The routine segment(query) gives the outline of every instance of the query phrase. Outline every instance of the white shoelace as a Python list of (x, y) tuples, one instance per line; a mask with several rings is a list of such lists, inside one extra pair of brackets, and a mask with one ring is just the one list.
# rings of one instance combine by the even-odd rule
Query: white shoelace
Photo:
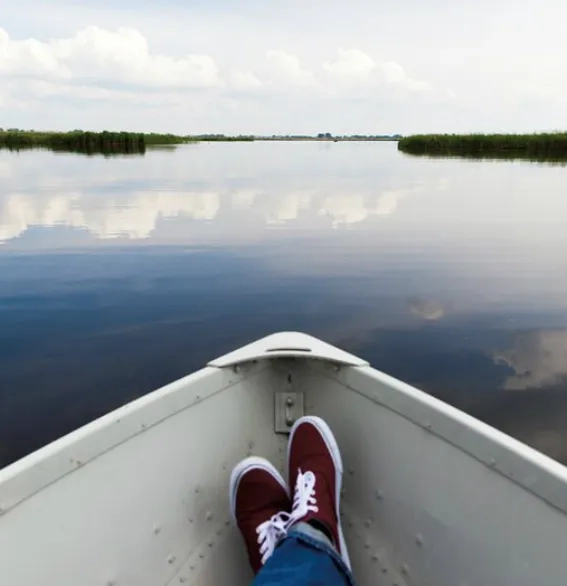
[(318, 512), (317, 500), (315, 494), (315, 487), (316, 479), (315, 475), (312, 471), (308, 471), (303, 474), (299, 468), (295, 487), (292, 511), (288, 527), (302, 518), (310, 512)]
[(263, 565), (273, 553), (278, 544), (287, 534), (288, 529), (294, 524), (302, 518), (309, 512), (318, 512), (317, 501), (315, 494), (315, 486), (316, 478), (313, 472), (309, 471), (303, 474), (299, 469), (294, 494), (292, 513), (282, 511), (274, 515), (268, 520), (259, 525), (256, 529), (258, 536), (257, 542), (260, 546), (261, 561)]
[(283, 511), (274, 515), (268, 520), (259, 525), (256, 529), (258, 536), (257, 542), (260, 546), (261, 561), (262, 566), (272, 554), (280, 540), (287, 535), (287, 529), (290, 518), (290, 514)]

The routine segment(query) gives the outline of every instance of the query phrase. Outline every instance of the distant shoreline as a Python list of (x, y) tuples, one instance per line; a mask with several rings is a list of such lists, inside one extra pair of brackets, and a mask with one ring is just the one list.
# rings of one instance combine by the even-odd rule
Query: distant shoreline
[(39, 148), (60, 152), (72, 152), (89, 155), (143, 155), (148, 147), (205, 142), (373, 142), (397, 142), (399, 151), (411, 155), (437, 157), (524, 159), (539, 161), (567, 161), (567, 133), (511, 134), (431, 134), (403, 136), (399, 135), (333, 135), (329, 133), (320, 133), (316, 135), (238, 135), (210, 134), (184, 135), (103, 131), (99, 132), (76, 130), (69, 132), (39, 131), (15, 129), (0, 130), (0, 149), (18, 150)]
[(437, 157), (447, 156), (469, 158), (486, 158), (527, 159), (537, 161), (554, 161), (567, 160), (567, 132), (563, 133), (516, 134), (469, 134), (465, 135), (447, 134), (413, 135), (401, 138), (398, 143), (398, 149), (402, 152), (413, 155)]
[(374, 137), (370, 136), (366, 137), (352, 137), (347, 136), (343, 137), (333, 137), (329, 138), (309, 137), (256, 137), (255, 140), (262, 141), (297, 141), (330, 142), (382, 142), (386, 141), (395, 142), (399, 141), (400, 137)]
[(334, 136), (329, 133), (317, 135), (238, 135), (234, 136), (218, 134), (210, 135), (189, 135), (188, 138), (196, 142), (222, 142), (255, 141), (273, 141), (277, 142), (294, 141), (304, 142), (308, 141), (323, 142), (368, 141), (366, 142), (383, 141), (397, 141), (401, 139), (401, 135), (338, 135)]
[(16, 129), (0, 130), (0, 148), (14, 150), (40, 148), (54, 151), (73, 152), (84, 154), (143, 154), (148, 146), (155, 145), (178, 144), (190, 141), (184, 137), (168, 134), (120, 132), (103, 131), (99, 132), (93, 132), (78, 130), (67, 132), (49, 132), (27, 131)]
[(168, 134), (103, 131), (97, 132), (78, 130), (67, 132), (25, 130), (17, 129), (0, 130), (0, 149), (5, 148), (12, 150), (36, 148), (87, 154), (143, 154), (148, 146), (156, 146), (203, 142), (304, 141), (331, 142), (356, 141), (396, 141), (402, 138), (398, 135), (348, 135), (334, 136), (327, 132), (312, 136), (306, 135), (237, 135), (233, 136), (220, 134), (180, 135)]

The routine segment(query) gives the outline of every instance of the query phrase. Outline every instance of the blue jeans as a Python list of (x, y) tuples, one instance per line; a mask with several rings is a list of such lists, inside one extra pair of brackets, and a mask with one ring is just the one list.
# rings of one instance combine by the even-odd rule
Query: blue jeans
[(304, 524), (300, 524), (290, 532), (286, 538), (279, 544), (273, 554), (260, 571), (253, 582), (253, 586), (355, 586), (352, 574), (328, 539), (320, 532)]

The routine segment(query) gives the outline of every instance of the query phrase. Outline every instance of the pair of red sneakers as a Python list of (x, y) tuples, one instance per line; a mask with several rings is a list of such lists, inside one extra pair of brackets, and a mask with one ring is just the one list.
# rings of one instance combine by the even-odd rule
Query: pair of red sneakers
[(288, 472), (289, 486), (294, 490), (291, 494), (283, 478), (271, 463), (261, 458), (251, 457), (240, 462), (232, 472), (230, 482), (230, 502), (231, 512), (243, 536), (253, 570), (257, 573), (273, 553), (277, 545), (298, 522), (308, 523), (328, 536), (346, 565), (351, 568), (340, 520), (339, 509), (343, 467), (337, 443), (328, 425), (320, 417), (306, 416), (297, 421), (291, 431), (288, 447)]

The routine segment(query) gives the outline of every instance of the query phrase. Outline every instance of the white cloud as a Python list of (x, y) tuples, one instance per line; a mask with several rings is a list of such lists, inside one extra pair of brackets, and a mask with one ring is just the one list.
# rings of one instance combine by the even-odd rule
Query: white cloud
[(334, 227), (342, 225), (349, 225), (361, 222), (371, 216), (387, 216), (393, 213), (397, 209), (399, 202), (408, 194), (407, 190), (387, 190), (377, 196), (369, 198), (361, 195), (350, 194), (329, 196), (325, 198), (319, 214), (330, 218)]
[(0, 29), (0, 73), (49, 79), (81, 81), (95, 84), (116, 83), (149, 87), (192, 88), (213, 87), (221, 85), (220, 75), (215, 61), (210, 55), (192, 54), (181, 57), (176, 57), (151, 53), (146, 39), (138, 30), (122, 27), (115, 32), (90, 26), (70, 37), (42, 42), (35, 39), (30, 39), (19, 41), (11, 40), (6, 31)]
[(63, 98), (67, 100), (72, 99), (78, 102), (114, 102), (128, 104), (146, 105), (150, 107), (169, 105), (170, 106), (178, 106), (185, 103), (183, 95), (170, 89), (160, 91), (158, 95), (154, 92), (143, 92), (137, 91), (133, 88), (127, 89), (112, 89), (91, 84), (35, 79), (22, 80), (17, 84), (12, 84), (13, 92), (17, 95), (33, 96), (36, 101), (48, 98)]
[[(366, 88), (372, 92), (392, 92), (397, 96), (400, 92), (411, 93), (417, 93), (426, 91), (431, 89), (430, 83), (416, 80), (407, 75), (402, 66), (396, 62), (375, 60), (369, 55), (358, 49), (347, 49), (339, 48), (336, 61), (323, 63), (323, 69), (330, 77), (334, 85), (339, 83), (342, 88)], [(336, 89), (336, 85), (331, 86)]]
[(154, 230), (159, 219), (181, 216), (203, 220), (209, 220), (215, 217), (220, 207), (219, 195), (214, 192), (187, 193), (183, 192), (139, 192), (118, 200), (98, 195), (96, 201), (77, 192), (70, 192), (39, 200), (27, 194), (17, 193), (0, 198), (0, 244), (20, 236), (31, 226), (42, 226), (46, 227), (63, 226), (85, 228), (98, 239), (113, 239), (117, 238), (144, 239), (149, 237)]
[(247, 209), (252, 207), (256, 199), (261, 193), (260, 191), (252, 189), (239, 189), (232, 194), (232, 204), (235, 209)]
[(30, 39), (23, 41), (12, 41), (7, 32), (0, 28), (0, 73), (22, 76), (34, 76), (64, 78), (69, 78), (73, 75), (70, 70), (64, 63), (59, 61), (49, 43), (42, 43), (34, 39)]
[(567, 330), (548, 330), (523, 333), (515, 337), (512, 347), (502, 352), (495, 354), (494, 358), (496, 362), (505, 363), (513, 369), (515, 374), (506, 378), (504, 388), (508, 390), (519, 390), (540, 388), (553, 385), (559, 382), (567, 376)]
[[(368, 0), (353, 0), (346, 12), (337, 0), (316, 0), (308, 7), (299, 0), (239, 3), (238, 10), (229, 10), (227, 2), (177, 2), (133, 4), (124, 0), (74, 3), (67, 0), (2, 2), (1, 25), (7, 32), (0, 32), (0, 91), (3, 115), (19, 126), (40, 128), (54, 120), (60, 128), (120, 126), (139, 129), (175, 131), (181, 125), (194, 132), (259, 133), (316, 132), (323, 128), (335, 133), (395, 132), (530, 131), (560, 128), (567, 126), (565, 56), (567, 52), (567, 37), (564, 33), (567, 5), (563, 0), (549, 0), (543, 12), (535, 0), (528, 0), (524, 10), (511, 10), (507, 2), (489, 4), (487, 0), (463, 0), (458, 7), (439, 2), (425, 8), (416, 0), (410, 0), (402, 7), (392, 5), (387, 12)], [(8, 76), (20, 79), (24, 76), (114, 90), (135, 87), (138, 93), (155, 93), (155, 104), (161, 104), (162, 93), (172, 89), (185, 99), (174, 117), (166, 107), (159, 113), (155, 107), (120, 108), (103, 98), (53, 96), (35, 99), (21, 87), (7, 92)], [(278, 49), (270, 60), (265, 57), (270, 48)], [(530, 29), (530, 43), (526, 43), (524, 31)], [(206, 91), (193, 91), (193, 87), (210, 88)], [(230, 98), (239, 112), (236, 117)]]
[(408, 76), (400, 64), (396, 62), (389, 61), (380, 64), (379, 69), (382, 77), (386, 84), (395, 87), (413, 92), (427, 91), (431, 89), (431, 85), (427, 82), (416, 80)]
[(235, 70), (231, 72), (231, 82), (232, 86), (238, 89), (252, 89), (261, 87), (264, 85), (252, 71), (246, 70)]
[(400, 200), (413, 190), (385, 191), (376, 196), (368, 196), (347, 194), (325, 195), (319, 190), (302, 190), (272, 194), (260, 189), (247, 188), (234, 191), (205, 189), (201, 192), (168, 191), (160, 192), (134, 192), (125, 196), (111, 197), (99, 194), (93, 196), (70, 190), (46, 197), (36, 197), (27, 193), (0, 194), (0, 244), (16, 238), (33, 226), (51, 227), (58, 226), (85, 228), (98, 239), (124, 238), (135, 239), (145, 239), (151, 236), (160, 218), (184, 217), (200, 220), (214, 220), (221, 209), (250, 210), (253, 216), (260, 217), (266, 225), (286, 224), (297, 221), (303, 213), (307, 222), (321, 221), (316, 218), (327, 218), (331, 227), (353, 225), (373, 216), (387, 216), (395, 212)]
[(267, 57), (273, 65), (272, 72), (276, 79), (282, 80), (290, 84), (304, 87), (316, 85), (315, 77), (313, 73), (302, 66), (299, 58), (295, 55), (280, 51), (271, 50), (267, 52)]
[[(147, 38), (135, 28), (122, 27), (112, 30), (89, 25), (68, 36), (46, 40), (31, 38), (16, 41), (0, 28), (0, 71), (3, 92), (0, 96), (0, 108), (26, 109), (39, 115), (45, 101), (49, 100), (50, 108), (66, 109), (57, 120), (64, 120), (71, 104), (99, 104), (102, 109), (105, 102), (122, 103), (126, 109), (130, 103), (153, 109), (151, 121), (155, 122), (155, 107), (174, 107), (202, 124), (205, 117), (228, 120), (238, 109), (240, 132), (257, 132), (250, 122), (255, 122), (262, 113), (271, 120), (276, 120), (270, 113), (274, 101), (293, 96), (299, 91), (301, 96), (311, 100), (311, 107), (322, 99), (327, 101), (320, 113), (332, 107), (332, 102), (348, 98), (350, 90), (356, 88), (383, 97), (389, 91), (393, 100), (400, 96), (400, 90), (415, 92), (428, 85), (411, 79), (398, 64), (391, 62), (384, 63), (357, 49), (339, 49), (335, 61), (310, 59), (311, 68), (306, 67), (300, 56), (281, 50), (261, 51), (249, 56), (248, 61), (235, 68), (228, 63), (218, 66), (215, 58), (208, 54), (194, 53), (173, 55), (153, 51)], [(104, 118), (100, 116), (100, 126), (109, 127), (106, 121), (113, 116), (121, 121), (120, 127), (130, 127), (139, 112), (126, 111), (124, 116), (107, 110)], [(77, 121), (59, 125), (64, 127), (85, 127), (84, 112), (73, 111)], [(261, 100), (252, 107), (242, 102), (252, 96)], [(216, 129), (192, 125), (193, 132), (208, 132)], [(288, 108), (277, 111), (277, 117), (292, 115)], [(32, 122), (29, 126), (44, 127), (45, 123)], [(231, 131), (224, 127), (215, 130), (225, 132)], [(161, 127), (154, 130), (173, 130)]]
[(342, 77), (356, 77), (367, 76), (375, 69), (376, 65), (375, 61), (365, 53), (357, 49), (348, 49), (338, 48), (338, 58), (332, 63), (325, 62), (322, 67), (333, 76)]
[(297, 219), (302, 211), (308, 210), (312, 204), (313, 192), (299, 192), (287, 194), (277, 200), (266, 213), (266, 224), (282, 224)]
[(409, 300), (409, 308), (411, 313), (428, 321), (435, 321), (444, 316), (445, 310), (443, 306), (439, 301), (423, 299), (414, 298), (414, 299)]

